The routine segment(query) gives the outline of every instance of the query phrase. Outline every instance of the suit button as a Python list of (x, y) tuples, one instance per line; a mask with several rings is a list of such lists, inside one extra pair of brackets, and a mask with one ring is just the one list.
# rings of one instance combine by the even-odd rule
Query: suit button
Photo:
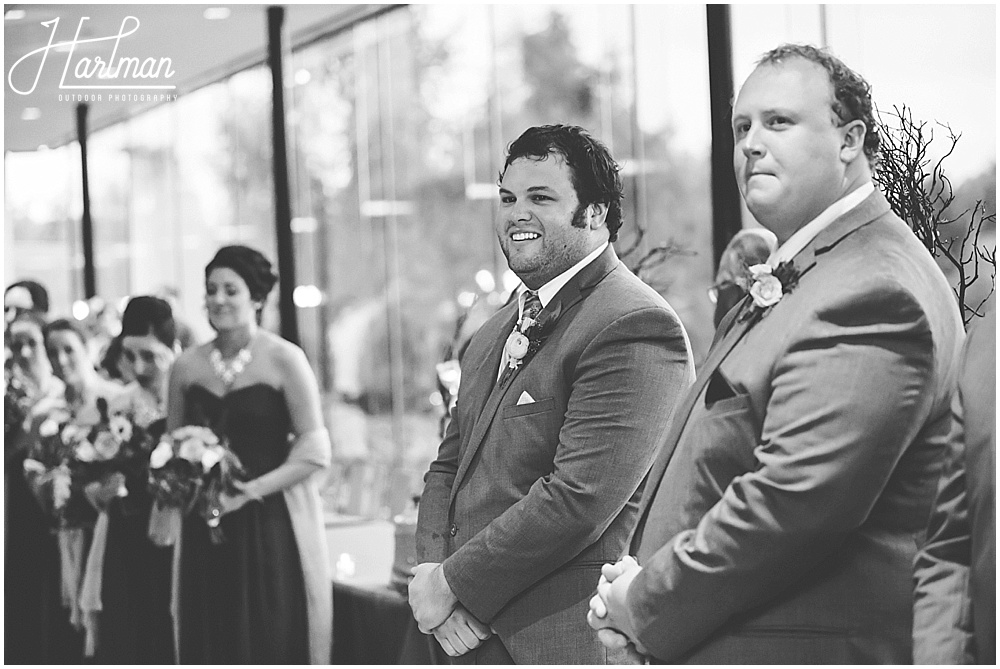
[(457, 535), (458, 529), (458, 528), (456, 524), (452, 524), (450, 528), (450, 535), (453, 537)]

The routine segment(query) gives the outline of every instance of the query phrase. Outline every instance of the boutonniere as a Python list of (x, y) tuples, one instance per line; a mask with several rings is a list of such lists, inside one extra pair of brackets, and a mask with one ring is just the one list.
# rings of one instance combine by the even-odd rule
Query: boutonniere
[(777, 267), (772, 269), (769, 264), (759, 264), (749, 267), (750, 276), (749, 280), (750, 286), (748, 291), (753, 303), (753, 308), (744, 313), (740, 320), (745, 320), (755, 315), (761, 314), (781, 301), (785, 294), (789, 293), (794, 289), (803, 273), (790, 260), (779, 263)]
[(540, 319), (533, 318), (526, 313), (508, 337), (505, 346), (509, 359), (508, 364), (511, 370), (515, 369), (534, 355), (541, 346), (545, 339), (544, 326)]

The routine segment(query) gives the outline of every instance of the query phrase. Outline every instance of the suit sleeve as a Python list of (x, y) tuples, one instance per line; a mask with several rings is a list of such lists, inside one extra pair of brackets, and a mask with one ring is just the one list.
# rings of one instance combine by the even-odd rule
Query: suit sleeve
[(964, 459), (964, 447), (960, 402), (957, 395), (954, 402), (956, 418), (945, 469), (942, 476), (928, 527), (927, 540), (917, 556), (915, 563), (914, 619), (913, 632), (915, 664), (975, 664), (972, 652), (972, 618), (970, 584), (971, 540)]
[(523, 498), (505, 511), (443, 563), (445, 578), (462, 604), (480, 620), (488, 622), (514, 597), (597, 541), (623, 509), (646, 475), (667, 428), (670, 410), (692, 380), (687, 342), (676, 316), (658, 307), (631, 312), (606, 326), (582, 352), (576, 366), (551, 473), (538, 479)]
[(638, 639), (658, 658), (669, 661), (680, 656), (733, 617), (782, 593), (832, 553), (866, 520), (899, 460), (930, 411), (934, 345), (927, 320), (913, 297), (899, 286), (863, 286), (817, 306), (811, 319), (798, 331), (774, 363), (762, 415), (760, 440), (753, 450), (756, 468), (734, 478), (695, 527), (681, 532), (653, 554), (629, 588), (626, 607)]
[[(458, 467), (460, 440), (458, 425), (458, 404), (453, 408), (445, 436), (440, 445), (437, 458), (432, 462), (424, 479), (425, 483), (418, 508), (418, 522), (416, 536), (416, 549), (418, 562), (443, 562), (448, 553), (448, 527), (450, 494)], [(458, 402), (463, 401), (460, 388)]]

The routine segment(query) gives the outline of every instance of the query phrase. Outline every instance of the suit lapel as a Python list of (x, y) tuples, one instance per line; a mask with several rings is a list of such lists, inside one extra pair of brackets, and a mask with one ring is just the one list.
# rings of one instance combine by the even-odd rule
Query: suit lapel
[[(476, 454), (481, 446), (494, 419), (499, 406), (515, 378), (530, 364), (531, 359), (519, 366), (500, 384), (495, 383), (505, 342), (516, 321), (518, 311), (515, 304), (513, 316), (502, 331), (496, 347), (497, 351), (485, 358), (495, 363), (492, 368), (482, 369), (476, 376), (476, 398), (480, 397), (479, 392), (483, 392), (486, 399), (477, 419), (467, 445), (463, 450), (450, 495), (453, 499)], [(542, 331), (548, 332), (550, 337), (558, 320), (582, 299), (620, 263), (610, 243), (603, 253), (572, 277), (538, 315)], [(484, 388), (484, 383), (490, 383), (491, 390)]]
[(463, 371), (463, 377), (469, 384), (469, 398), (468, 407), (477, 415), (481, 414), (486, 403), (495, 386), (503, 355), (504, 345), (509, 334), (514, 328), (518, 315), (517, 301), (515, 300), (510, 304), (503, 308), (511, 310), (503, 320), (494, 343), (490, 348), (488, 355), (482, 357), (474, 368)]
[[(702, 392), (714, 373), (750, 328), (759, 320), (759, 316), (741, 320), (739, 316), (750, 307), (751, 299), (747, 296), (741, 306), (725, 317), (735, 324), (711, 351), (703, 366), (698, 372), (696, 380), (672, 419), (668, 436), (650, 471), (639, 508), (639, 519), (630, 542), (630, 554), (636, 555), (650, 507), (691, 413)], [(888, 213), (891, 207), (878, 189), (851, 210), (836, 220), (819, 233), (793, 260), (796, 267), (806, 272), (842, 240), (865, 225)]]

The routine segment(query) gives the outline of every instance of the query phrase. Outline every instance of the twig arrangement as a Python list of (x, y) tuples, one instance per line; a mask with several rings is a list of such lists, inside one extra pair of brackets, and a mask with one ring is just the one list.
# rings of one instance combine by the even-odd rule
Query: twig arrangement
[[(896, 214), (910, 225), (916, 235), (935, 258), (944, 258), (957, 272), (957, 279), (953, 288), (966, 327), (975, 318), (984, 316), (983, 306), (995, 290), (996, 266), (996, 247), (979, 243), (984, 226), (995, 222), (995, 212), (987, 212), (982, 200), (956, 214), (950, 210), (956, 199), (951, 181), (944, 172), (943, 163), (953, 153), (961, 135), (955, 133), (948, 124), (937, 122), (946, 134), (949, 145), (943, 156), (934, 161), (927, 153), (934, 138), (934, 129), (925, 122), (913, 119), (912, 110), (903, 104), (887, 114), (879, 113), (879, 129), (882, 136), (881, 156), (877, 166), (875, 178)], [(991, 283), (990, 292), (981, 300), (970, 299), (970, 289), (988, 270)]]

